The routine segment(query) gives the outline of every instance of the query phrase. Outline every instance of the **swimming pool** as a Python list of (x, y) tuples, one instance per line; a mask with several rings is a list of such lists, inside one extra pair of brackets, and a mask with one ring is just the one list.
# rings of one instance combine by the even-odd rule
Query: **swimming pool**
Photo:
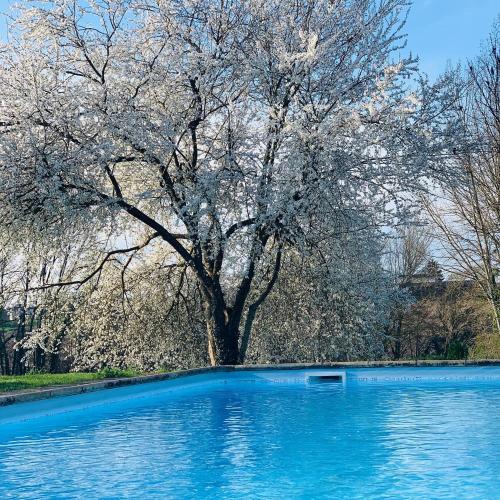
[[(273, 499), (296, 498), (500, 498), (500, 367), (291, 370), (217, 372), (136, 386), (0, 408), (0, 498), (143, 498), (174, 499), (207, 498), (228, 499), (251, 498)], [(317, 375), (330, 375), (330, 379), (320, 380)]]

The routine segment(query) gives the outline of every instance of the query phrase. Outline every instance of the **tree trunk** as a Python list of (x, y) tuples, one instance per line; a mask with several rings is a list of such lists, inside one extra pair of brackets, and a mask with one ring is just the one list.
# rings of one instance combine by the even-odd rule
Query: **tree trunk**
[(207, 318), (208, 352), (211, 366), (228, 365), (233, 365), (238, 364), (239, 353), (238, 346), (238, 333), (230, 330), (224, 321), (222, 324), (214, 318)]
[(500, 335), (500, 287), (496, 284), (496, 280), (497, 279), (493, 278), (492, 293), (491, 303), (492, 307), (494, 327), (496, 333)]
[(242, 365), (245, 361), (246, 355), (248, 348), (252, 330), (253, 324), (257, 313), (258, 305), (254, 303), (249, 306), (248, 310), (244, 328), (244, 332), (242, 338), (240, 349), (239, 357), (239, 361)]
[(281, 243), (277, 251), (273, 274), (265, 289), (256, 301), (249, 306), (247, 313), (244, 329), (243, 337), (242, 337), (239, 355), (239, 363), (244, 364), (251, 336), (253, 325), (256, 315), (258, 309), (267, 298), (276, 283), (281, 268), (282, 252)]
[(398, 318), (396, 321), (396, 333), (395, 338), (396, 336), (394, 348), (393, 354), (394, 353), (393, 359), (398, 361), (401, 357), (401, 352), (402, 344), (401, 340), (402, 322), (402, 318)]
[(26, 370), (25, 364), (23, 360), (24, 354), (24, 349), (20, 345), (20, 341), (25, 337), (26, 323), (26, 305), (24, 304), (21, 309), (18, 321), (18, 324), (15, 339), (15, 344), (13, 353), (12, 370), (12, 375), (21, 375), (25, 374)]
[(10, 371), (9, 356), (7, 350), (7, 341), (4, 332), (0, 332), (0, 375), (11, 375)]
[(214, 298), (212, 294), (205, 294), (204, 307), (208, 344), (208, 353), (211, 366), (228, 365), (233, 365), (238, 363), (239, 352), (238, 345), (238, 329), (230, 328), (229, 323), (229, 314), (223, 300), (219, 297)]
[(224, 365), (235, 365), (243, 362), (255, 313), (258, 307), (267, 297), (276, 281), (280, 266), (281, 258), (281, 245), (278, 250), (275, 270), (272, 278), (266, 289), (258, 300), (250, 306), (251, 319), (243, 340), (243, 358), (240, 354), (239, 339), (239, 330), (247, 300), (255, 274), (255, 268), (269, 237), (261, 234), (257, 242), (253, 242), (255, 247), (252, 252), (253, 258), (250, 262), (246, 274), (242, 279), (236, 293), (231, 307), (228, 306), (221, 287), (217, 277), (207, 280), (201, 280), (201, 289), (203, 296), (203, 306), (206, 320), (208, 343), (208, 352), (211, 366)]
[(39, 371), (43, 369), (45, 364), (45, 358), (46, 358), (44, 350), (41, 347), (37, 346), (34, 350), (33, 355), (33, 365), (35, 369), (35, 370)]

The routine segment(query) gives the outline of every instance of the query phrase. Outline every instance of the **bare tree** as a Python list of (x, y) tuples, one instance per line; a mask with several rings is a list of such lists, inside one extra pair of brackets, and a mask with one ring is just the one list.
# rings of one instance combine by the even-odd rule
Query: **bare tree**
[(386, 330), (388, 338), (387, 344), (394, 359), (399, 359), (402, 354), (402, 326), (405, 313), (412, 299), (408, 286), (418, 272), (422, 270), (429, 260), (429, 249), (432, 239), (427, 227), (423, 225), (412, 225), (399, 227), (394, 238), (390, 239), (386, 259), (389, 270), (395, 282), (395, 286), (399, 289), (399, 295), (394, 301), (390, 321)]
[(387, 254), (387, 262), (390, 271), (401, 287), (414, 277), (417, 272), (422, 269), (429, 259), (429, 248), (432, 241), (432, 237), (427, 226), (415, 224), (417, 225), (403, 226), (397, 230), (395, 237), (389, 240), (389, 246)]
[(455, 181), (440, 185), (441, 196), (434, 200), (425, 199), (426, 209), (437, 230), (450, 270), (478, 283), (491, 306), (494, 329), (500, 335), (500, 27), (497, 23), (480, 57), (469, 65), (467, 73), (463, 78), (457, 78), (455, 84), (462, 95), (456, 106), (456, 119), (459, 126), (452, 157), (449, 161), (455, 169)]

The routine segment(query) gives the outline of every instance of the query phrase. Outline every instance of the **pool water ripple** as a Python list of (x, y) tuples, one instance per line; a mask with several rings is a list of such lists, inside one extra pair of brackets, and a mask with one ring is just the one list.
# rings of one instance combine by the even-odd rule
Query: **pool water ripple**
[(121, 403), (114, 408), (103, 406), (4, 425), (0, 430), (0, 498), (73, 498), (232, 499), (335, 498), (344, 499), (389, 498), (466, 498), (471, 499), (500, 498), (500, 384), (466, 385), (452, 383), (422, 386), (394, 385), (312, 386), (254, 383), (201, 389), (182, 396), (158, 395), (135, 404)]

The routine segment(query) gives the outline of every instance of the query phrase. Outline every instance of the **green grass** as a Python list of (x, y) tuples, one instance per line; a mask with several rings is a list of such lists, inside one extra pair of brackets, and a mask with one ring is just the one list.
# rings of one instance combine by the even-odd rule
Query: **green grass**
[(92, 373), (62, 373), (58, 374), (44, 373), (35, 373), (18, 376), (0, 376), (0, 393), (10, 392), (20, 390), (40, 388), (51, 386), (76, 384), (84, 382), (95, 381), (101, 380), (106, 378), (127, 377), (138, 375), (138, 372), (130, 370), (105, 369), (101, 371)]

